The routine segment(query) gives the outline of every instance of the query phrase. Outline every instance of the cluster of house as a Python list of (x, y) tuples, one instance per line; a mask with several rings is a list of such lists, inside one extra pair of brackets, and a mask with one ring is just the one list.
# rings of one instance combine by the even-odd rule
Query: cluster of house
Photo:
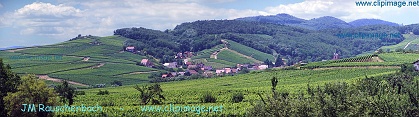
[[(202, 63), (196, 64), (192, 64), (194, 63), (190, 62), (186, 59), (184, 59), (184, 63), (187, 67), (187, 70), (184, 72), (172, 72), (167, 74), (163, 74), (162, 77), (163, 78), (179, 76), (190, 75), (197, 75), (201, 74), (197, 71), (203, 71), (202, 75), (205, 77), (212, 77), (212, 71), (210, 70), (213, 70), (212, 66), (207, 66)], [(182, 65), (178, 65), (177, 62), (173, 62), (169, 63), (165, 63), (162, 65), (168, 68), (182, 68)]]
[(249, 70), (264, 70), (270, 67), (267, 65), (256, 63), (252, 64), (237, 64), (237, 66), (235, 67), (244, 69), (245, 68)]
[(175, 57), (176, 59), (180, 59), (191, 58), (193, 56), (193, 52), (186, 51), (186, 52), (181, 53), (183, 52), (181, 52), (177, 53)]
[[(202, 63), (195, 64), (191, 62), (188, 61), (188, 59), (184, 59), (183, 63), (187, 66), (187, 70), (184, 72), (172, 72), (165, 74), (164, 74), (160, 77), (164, 78), (180, 76), (189, 75), (201, 75), (204, 77), (211, 77), (215, 75), (220, 76), (227, 74), (233, 74), (240, 73), (238, 72), (242, 69), (255, 70), (263, 70), (268, 68), (268, 65), (261, 64), (257, 63), (251, 64), (237, 64), (237, 66), (235, 67), (227, 67), (219, 69), (213, 69), (213, 67), (211, 66), (206, 65)], [(172, 63), (168, 63), (162, 64), (166, 67), (171, 68), (182, 68), (182, 66), (178, 65), (177, 62), (170, 62)], [(214, 72), (215, 70), (215, 74)]]
[[(200, 74), (205, 77), (211, 77), (215, 75), (220, 76), (226, 74), (234, 74), (239, 72), (240, 70), (245, 68), (249, 70), (263, 70), (268, 68), (268, 65), (258, 64), (260, 63), (250, 64), (237, 64), (237, 66), (233, 68), (228, 67), (219, 69), (215, 69), (211, 66), (206, 65), (202, 63), (195, 64), (192, 62), (190, 62), (188, 58), (190, 58), (193, 56), (193, 52), (185, 51), (187, 52), (180, 52), (175, 55), (175, 59), (183, 59), (183, 62), (185, 66), (186, 64), (187, 70), (184, 71), (186, 72), (172, 72), (165, 74), (164, 74), (160, 77), (164, 78), (180, 76), (189, 75), (200, 75)], [(184, 65), (178, 65), (178, 63), (176, 62), (172, 62), (168, 63), (165, 63), (162, 65), (168, 68), (182, 68), (183, 66)], [(148, 59), (141, 59), (141, 64), (147, 67), (153, 67), (154, 65), (152, 61)], [(129, 46), (125, 48), (125, 51), (131, 52), (135, 52), (135, 47), (133, 46)]]

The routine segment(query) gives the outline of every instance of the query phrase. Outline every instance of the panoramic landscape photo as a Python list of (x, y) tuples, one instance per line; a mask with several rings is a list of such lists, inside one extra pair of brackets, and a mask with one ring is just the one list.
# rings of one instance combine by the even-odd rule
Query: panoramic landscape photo
[(243, 0), (53, 0), (30, 0), (22, 1), (6, 0), (0, 2), (0, 117), (19, 117), (84, 116), (127, 117), (206, 116), (250, 117), (315, 116), (400, 116), (415, 117), (419, 116), (419, 12), (419, 1), (333, 0), (267, 0), (263, 1)]

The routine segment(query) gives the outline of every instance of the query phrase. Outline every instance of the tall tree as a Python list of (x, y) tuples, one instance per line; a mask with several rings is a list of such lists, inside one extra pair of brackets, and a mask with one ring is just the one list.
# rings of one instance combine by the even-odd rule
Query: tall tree
[(5, 108), (5, 102), (3, 98), (6, 97), (8, 92), (16, 92), (17, 90), (17, 88), (20, 83), (20, 77), (16, 74), (11, 71), (11, 67), (8, 65), (4, 65), (2, 60), (0, 57), (0, 116), (3, 117), (7, 116), (7, 111)]
[(137, 85), (133, 87), (138, 90), (140, 93), (141, 104), (147, 105), (151, 100), (152, 104), (161, 104), (165, 97), (161, 94), (163, 91), (158, 83), (150, 86), (145, 86), (141, 87)]
[(61, 98), (61, 102), (65, 103), (68, 99), (68, 104), (71, 105), (73, 104), (74, 100), (73, 98), (76, 96), (75, 93), (75, 88), (71, 86), (70, 87), (68, 83), (65, 79), (62, 83), (62, 85), (57, 86), (56, 89), (55, 89), (57, 93), (58, 93)]
[(275, 66), (278, 67), (284, 65), (282, 58), (281, 59), (280, 55), (278, 55), (276, 61), (275, 62)]
[[(48, 87), (45, 82), (36, 78), (36, 76), (32, 74), (28, 75), (26, 75), (22, 77), (22, 83), (18, 86), (17, 91), (17, 92), (12, 93), (8, 93), (8, 94), (5, 98), (4, 96), (5, 103), (6, 101), (5, 106), (8, 111), (8, 115), (14, 117), (31, 116), (35, 116), (42, 117), (51, 116), (52, 112), (46, 112), (49, 110), (45, 107), (47, 106), (51, 106), (55, 105), (57, 100), (56, 95), (53, 91), (53, 89)], [(44, 108), (41, 107), (37, 104), (43, 104)], [(30, 109), (32, 104), (36, 104)], [(38, 106), (38, 108), (32, 108), (36, 106)]]
[(264, 62), (264, 64), (268, 65), (269, 68), (273, 67), (273, 63), (268, 59), (267, 58)]

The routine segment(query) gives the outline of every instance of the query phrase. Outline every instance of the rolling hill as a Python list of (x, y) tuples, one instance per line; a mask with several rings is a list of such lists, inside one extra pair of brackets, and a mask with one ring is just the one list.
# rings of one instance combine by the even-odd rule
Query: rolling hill
[(378, 19), (357, 19), (359, 20), (355, 20), (351, 22), (349, 22), (349, 24), (355, 27), (365, 26), (372, 25), (381, 25), (396, 26), (400, 26), (399, 24), (395, 23), (382, 20)]
[[(299, 61), (308, 62), (326, 60), (330, 59), (335, 52), (339, 53), (343, 58), (351, 57), (366, 51), (372, 51), (377, 49), (384, 45), (396, 44), (404, 39), (403, 37), (397, 37), (382, 39), (373, 39), (339, 38), (336, 34), (345, 33), (355, 33), (359, 32), (374, 33), (392, 33), (400, 31), (396, 28), (387, 26), (363, 26), (356, 28), (341, 29), (332, 31), (322, 30), (309, 30), (302, 28), (284, 25), (280, 25), (269, 23), (254, 22), (235, 20), (207, 20), (203, 21), (188, 22), (178, 25), (172, 30), (161, 31), (143, 28), (125, 28), (114, 30), (114, 36), (102, 37), (89, 36), (77, 37), (68, 41), (52, 45), (38, 46), (1, 51), (0, 57), (13, 66), (13, 70), (20, 74), (31, 73), (39, 75), (47, 75), (52, 78), (65, 79), (89, 85), (107, 83), (117, 80), (123, 81), (127, 84), (143, 83), (148, 81), (147, 76), (153, 72), (164, 70), (161, 68), (158, 69), (135, 65), (143, 59), (148, 59), (153, 61), (157, 65), (168, 62), (174, 62), (173, 56), (177, 53), (190, 51), (196, 53), (192, 60), (199, 63), (200, 62), (218, 68), (235, 66), (237, 64), (261, 62), (267, 59), (274, 61), (276, 55), (280, 55), (283, 59), (286, 59), (289, 66), (301, 62)], [(323, 17), (302, 22), (302, 20), (285, 14), (280, 14), (274, 17), (283, 21), (297, 24), (298, 22), (313, 26), (325, 25), (317, 22), (332, 21), (339, 25), (345, 25), (345, 22), (332, 17)], [(34, 58), (41, 56), (61, 56), (61, 59), (51, 60), (31, 60), (27, 58)], [(123, 51), (128, 46), (134, 46), (136, 54)], [(23, 56), (25, 59), (17, 59), (10, 56)], [(121, 70), (112, 70), (112, 68), (117, 68)], [(88, 58), (88, 60), (83, 61), (84, 58)], [(135, 79), (136, 75), (140, 78)], [(216, 56), (212, 55), (216, 52)]]
[(236, 20), (245, 21), (258, 22), (269, 23), (285, 25), (294, 26), (312, 30), (336, 29), (353, 28), (354, 28), (362, 26), (379, 25), (394, 26), (400, 26), (399, 24), (382, 20), (378, 19), (360, 19), (350, 22), (346, 22), (337, 18), (329, 16), (325, 16), (308, 20), (303, 19), (287, 14), (276, 14), (278, 15), (258, 16), (240, 18), (234, 19)]
[[(114, 81), (121, 81), (125, 85), (144, 83), (148, 83), (150, 74), (156, 72), (165, 71), (164, 69), (158, 68), (152, 68), (136, 65), (143, 59), (148, 59), (153, 60), (155, 65), (159, 65), (160, 60), (153, 57), (123, 51), (124, 44), (129, 41), (136, 41), (131, 39), (120, 36), (97, 37), (93, 36), (89, 36), (60, 43), (51, 45), (30, 47), (0, 51), (0, 56), (4, 61), (12, 66), (12, 70), (19, 74), (35, 74), (45, 79), (53, 81), (58, 81), (55, 79), (63, 79), (71, 81), (82, 85), (76, 87), (84, 87), (87, 85), (93, 86), (97, 84), (109, 84)], [(251, 63), (260, 63), (267, 59), (274, 61), (274, 56), (259, 51), (230, 40), (226, 40), (226, 44), (221, 44), (213, 48), (200, 51), (191, 60), (196, 63), (203, 63), (217, 68), (232, 67), (238, 64)], [(215, 51), (220, 51), (217, 59), (210, 57)], [(227, 46), (227, 49), (221, 51), (221, 49)]]
[[(344, 66), (350, 63), (365, 64), (365, 66), (359, 66), (355, 65), (338, 68), (326, 65), (322, 66), (331, 69), (318, 69), (312, 70), (306, 69), (298, 70), (287, 70), (277, 69), (261, 71), (254, 71), (248, 74), (241, 74), (233, 76), (229, 76), (206, 79), (198, 79), (192, 80), (161, 83), (161, 88), (166, 99), (162, 105), (151, 105), (139, 106), (138, 92), (132, 86), (114, 87), (105, 88), (104, 90), (109, 90), (110, 94), (106, 100), (102, 100), (103, 96), (97, 95), (98, 89), (86, 89), (86, 95), (78, 96), (76, 104), (80, 104), (93, 105), (98, 103), (104, 106), (106, 115), (113, 116), (121, 114), (125, 114), (139, 116), (203, 116), (200, 114), (205, 114), (205, 116), (243, 116), (247, 114), (250, 108), (254, 107), (260, 100), (271, 93), (271, 78), (274, 77), (278, 78), (278, 83), (277, 92), (290, 92), (286, 95), (292, 97), (297, 97), (301, 95), (307, 95), (310, 93), (305, 91), (309, 86), (316, 88), (320, 88), (330, 86), (330, 84), (346, 82), (355, 84), (360, 82), (367, 77), (378, 77), (385, 76), (396, 73), (400, 70), (400, 64), (409, 63), (417, 58), (419, 54), (390, 53), (378, 54), (378, 56), (385, 61), (377, 62), (377, 65), (370, 65), (374, 62), (348, 62), (352, 60), (366, 60), (373, 56), (360, 57), (340, 60), (333, 64)], [(223, 112), (212, 112), (198, 113), (195, 111), (188, 111), (180, 113), (172, 112), (158, 112), (158, 110), (149, 110), (143, 108), (150, 107), (155, 108), (169, 106), (191, 106), (202, 105), (207, 106), (223, 105)], [(216, 98), (216, 103), (205, 103), (200, 100), (204, 94), (210, 94)], [(235, 104), (231, 101), (236, 94), (244, 94), (244, 100)], [(92, 116), (97, 116), (105, 114), (99, 112), (85, 113), (78, 112), (77, 115)], [(68, 113), (61, 113), (58, 115), (68, 115)], [(393, 63), (397, 63), (391, 66), (385, 66)], [(378, 65), (384, 65), (381, 67), (375, 67)], [(312, 64), (318, 64), (317, 62)]]
[(262, 22), (278, 24), (286, 25), (295, 24), (299, 24), (305, 22), (306, 20), (299, 18), (293, 16), (288, 14), (276, 14), (278, 15), (261, 16), (246, 17), (242, 18), (238, 18), (235, 20), (251, 21), (258, 22)]
[[(114, 81), (120, 81), (125, 85), (121, 87), (91, 88), (78, 90), (87, 93), (76, 96), (74, 105), (98, 105), (103, 106), (103, 112), (73, 112), (55, 113), (59, 116), (195, 116), (245, 116), (249, 110), (266, 97), (275, 92), (271, 86), (275, 81), (270, 78), (277, 78), (277, 90), (283, 99), (306, 99), (310, 94), (310, 86), (319, 90), (329, 91), (326, 93), (315, 93), (325, 95), (325, 99), (320, 96), (312, 99), (324, 99), (329, 101), (327, 105), (332, 108), (337, 98), (333, 95), (347, 91), (334, 90), (331, 84), (341, 82), (354, 83), (347, 86), (365, 90), (378, 87), (368, 87), (370, 86), (391, 87), (391, 82), (384, 77), (400, 71), (400, 65), (406, 63), (410, 64), (418, 59), (419, 54), (395, 52), (349, 58), (363, 52), (377, 49), (385, 45), (398, 44), (415, 41), (416, 36), (408, 36), (396, 38), (371, 38), (365, 39), (348, 37), (340, 38), (336, 35), (341, 33), (354, 34), (359, 32), (366, 33), (394, 33), (400, 31), (396, 28), (389, 26), (363, 26), (355, 28), (331, 30), (311, 30), (291, 26), (266, 23), (231, 20), (211, 20), (182, 23), (172, 30), (161, 31), (143, 28), (126, 28), (114, 30), (114, 36), (100, 37), (93, 36), (79, 37), (57, 44), (14, 49), (0, 51), (0, 56), (6, 64), (10, 64), (13, 71), (19, 74), (34, 73), (42, 79), (48, 79), (52, 81), (59, 79), (69, 80), (80, 88), (86, 88), (86, 85), (107, 84)], [(196, 54), (189, 59), (195, 62), (213, 66), (215, 68), (230, 67), (240, 63), (262, 62), (267, 59), (274, 61), (274, 55), (280, 55), (288, 61), (292, 67), (254, 71), (247, 74), (237, 74), (229, 76), (195, 79), (160, 83), (165, 100), (160, 105), (140, 105), (140, 94), (133, 85), (150, 85), (148, 76), (156, 72), (168, 70), (160, 67), (153, 68), (137, 65), (143, 59), (150, 59), (156, 66), (169, 61), (172, 63), (175, 53), (189, 51)], [(202, 111), (178, 112), (144, 111), (147, 106), (153, 107), (186, 106), (223, 106), (224, 110), (220, 112), (209, 112)], [(358, 85), (367, 77), (384, 78), (369, 85)], [(334, 20), (346, 26), (346, 24), (332, 17), (324, 17), (313, 20), (313, 26), (320, 25), (315, 23), (325, 20)], [(330, 59), (335, 52), (341, 54), (344, 59), (332, 61), (322, 61), (322, 59)], [(375, 95), (365, 98), (366, 93), (343, 99), (375, 99)], [(205, 95), (212, 95), (216, 101), (212, 103), (205, 103)], [(373, 103), (376, 104), (385, 104), (390, 98), (386, 97)], [(233, 102), (234, 97), (241, 94), (244, 99), (239, 102)], [(97, 95), (100, 90), (110, 91), (109, 95)], [(126, 47), (133, 47), (137, 48), (133, 53), (125, 51)], [(407, 94), (401, 94), (401, 101), (408, 100)], [(300, 62), (310, 62), (299, 69)], [(284, 20), (284, 22), (300, 21), (294, 18), (293, 20)], [(305, 103), (296, 103), (291, 103), (303, 107)], [(311, 104), (323, 109), (322, 104)], [(412, 79), (418, 79), (418, 76), (406, 77)], [(353, 108), (358, 109), (356, 105), (351, 103)], [(387, 96), (399, 96), (395, 93)], [(368, 100), (362, 103), (371, 104)], [(268, 99), (273, 102), (280, 101)]]
[(323, 17), (315, 18), (295, 25), (296, 26), (308, 29), (315, 30), (333, 29), (340, 29), (351, 28), (352, 26), (344, 21), (334, 17), (329, 16), (325, 16)]
[[(130, 39), (119, 36), (110, 36), (108, 37), (92, 37), (74, 40), (51, 45), (31, 47), (1, 51), (0, 52), (0, 58), (3, 58), (3, 61), (11, 65), (13, 71), (19, 74), (25, 74), (30, 73), (38, 75), (46, 75), (52, 78), (68, 80), (88, 85), (103, 84), (109, 84), (115, 80), (122, 81), (125, 85), (143, 83), (148, 83), (148, 75), (152, 72), (159, 71), (156, 69), (136, 65), (137, 62), (141, 62), (142, 59), (147, 57), (122, 51), (122, 46), (123, 42)], [(85, 57), (90, 59), (84, 60)]]
[[(290, 60), (289, 64), (293, 64), (300, 61), (316, 61), (327, 60), (331, 58), (335, 52), (337, 52), (344, 57), (350, 57), (368, 51), (375, 50), (382, 46), (400, 43), (404, 39), (402, 36), (396, 37), (386, 37), (385, 39), (375, 38), (364, 39), (359, 37), (355, 38), (341, 38), (337, 35), (347, 33), (369, 33), (373, 34), (378, 33), (385, 33), (399, 35), (397, 28), (388, 26), (361, 27), (335, 30), (329, 31), (330, 30), (325, 31), (307, 30), (307, 29), (290, 26), (267, 23), (253, 22), (234, 20), (210, 20), (208, 21), (199, 21), (184, 23), (177, 26), (172, 32), (174, 36), (178, 35), (180, 40), (192, 40), (195, 38), (206, 38), (215, 42), (218, 42), (222, 39), (228, 39), (268, 54), (278, 53), (286, 59)], [(181, 38), (190, 33), (194, 35), (186, 38)], [(186, 44), (194, 46), (193, 42), (189, 44)], [(185, 41), (177, 41), (181, 43)]]

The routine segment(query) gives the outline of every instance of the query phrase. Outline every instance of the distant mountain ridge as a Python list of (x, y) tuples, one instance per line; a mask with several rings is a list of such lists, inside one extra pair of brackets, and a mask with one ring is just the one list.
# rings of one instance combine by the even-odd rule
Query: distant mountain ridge
[(9, 46), (11, 47), (0, 48), (0, 50), (4, 50), (13, 49), (20, 48), (24, 48), (26, 46)]
[(336, 29), (347, 28), (351, 28), (352, 26), (344, 21), (334, 17), (328, 16), (323, 16), (325, 17), (316, 18), (309, 20), (305, 21), (298, 25), (297, 26), (304, 28), (315, 30), (330, 29)]
[(247, 17), (241, 18), (237, 18), (236, 20), (250, 21), (263, 22), (267, 23), (284, 24), (299, 24), (305, 22), (306, 20), (299, 18), (296, 17), (288, 14), (276, 14), (278, 15), (262, 16)]
[(398, 26), (400, 26), (399, 24), (391, 22), (378, 19), (360, 19), (350, 22), (346, 22), (340, 19), (330, 16), (325, 16), (308, 20), (303, 19), (287, 14), (276, 14), (278, 15), (261, 16), (257, 16), (238, 18), (234, 20), (249, 21), (258, 22), (269, 23), (285, 25), (294, 26), (312, 30), (334, 29), (338, 29), (353, 28), (364, 26), (375, 25)]
[(365, 26), (372, 25), (381, 25), (396, 26), (400, 26), (399, 24), (395, 23), (382, 20), (378, 19), (360, 19), (356, 20), (348, 23), (351, 25), (355, 27)]

